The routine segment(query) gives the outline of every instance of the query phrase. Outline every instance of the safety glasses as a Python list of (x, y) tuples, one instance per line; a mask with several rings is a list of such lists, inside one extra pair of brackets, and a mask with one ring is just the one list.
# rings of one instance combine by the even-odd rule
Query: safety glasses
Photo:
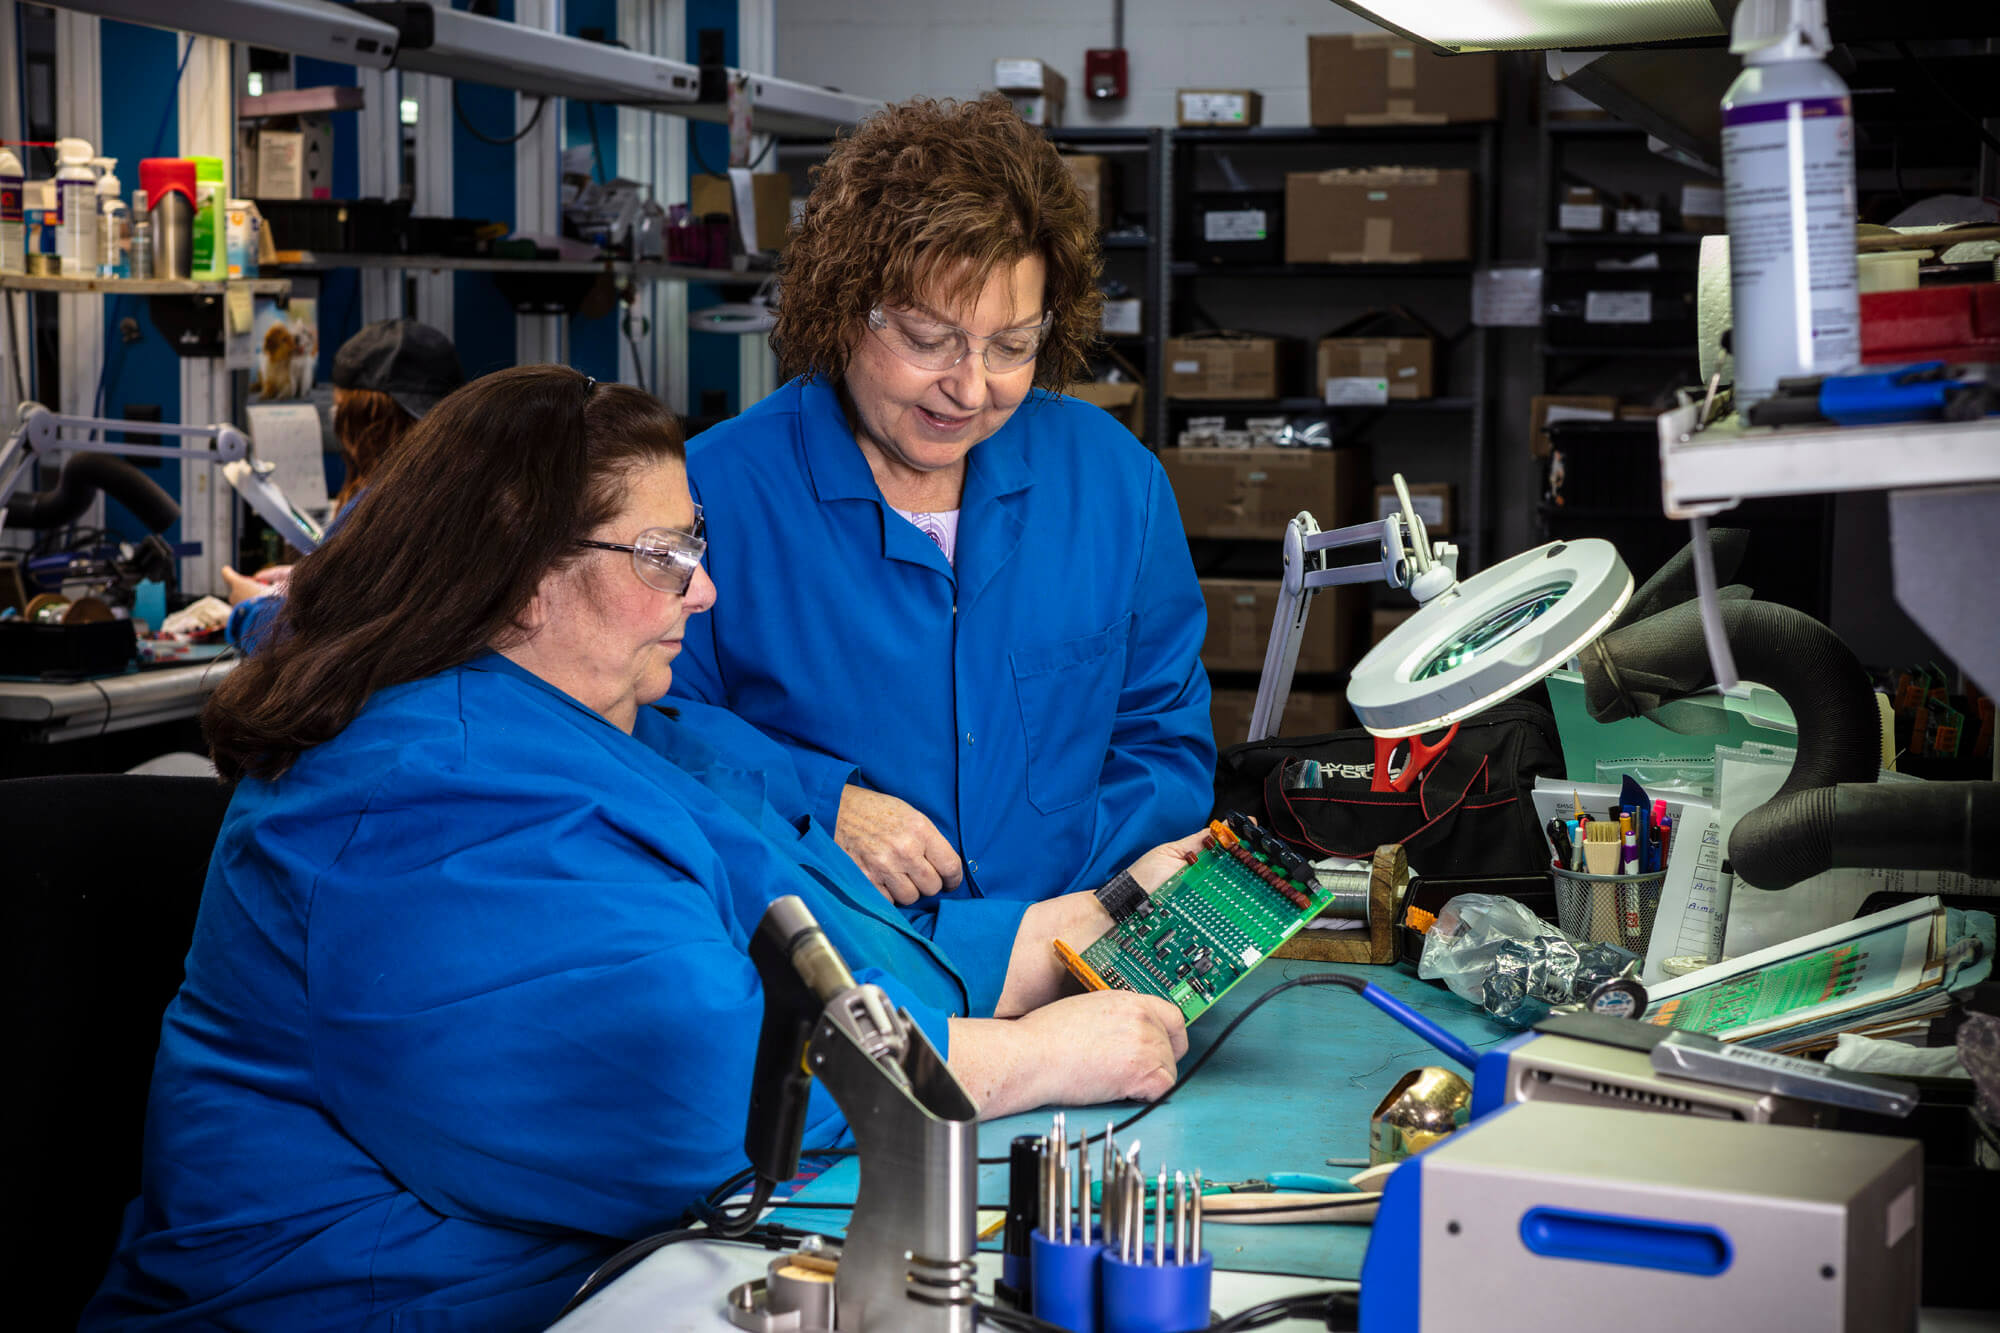
[(649, 587), (677, 596), (685, 596), (705, 552), (705, 522), (701, 505), (696, 504), (692, 527), (686, 530), (662, 527), (645, 529), (630, 545), (582, 539), (576, 541), (577, 546), (631, 554), (635, 574)]
[(965, 358), (974, 343), (980, 344), (986, 370), (1000, 375), (1021, 369), (1035, 359), (1052, 323), (1053, 312), (1046, 312), (1038, 323), (1003, 330), (991, 335), (974, 335), (962, 328), (909, 312), (888, 310), (878, 305), (868, 313), (868, 325), (882, 343), (901, 359), (921, 369), (937, 372), (951, 370)]

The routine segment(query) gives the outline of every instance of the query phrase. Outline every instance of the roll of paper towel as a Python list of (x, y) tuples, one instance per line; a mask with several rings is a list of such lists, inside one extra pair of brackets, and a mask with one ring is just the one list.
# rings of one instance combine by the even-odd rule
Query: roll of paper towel
[(1728, 235), (1706, 235), (1701, 238), (1697, 284), (1697, 343), (1700, 378), (1705, 385), (1719, 370), (1723, 385), (1734, 382), (1733, 358), (1721, 346), (1722, 336), (1731, 326), (1731, 294)]

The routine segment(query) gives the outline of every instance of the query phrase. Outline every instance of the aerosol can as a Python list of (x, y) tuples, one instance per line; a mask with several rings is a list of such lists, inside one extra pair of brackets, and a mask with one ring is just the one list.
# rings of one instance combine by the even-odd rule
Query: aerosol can
[(0, 147), (0, 274), (19, 275), (25, 273), (26, 263), (25, 208), (25, 182), (21, 161), (10, 148)]
[(1830, 48), (1824, 0), (1744, 0), (1734, 16), (1731, 51), (1742, 55), (1746, 65), (1721, 102), (1725, 208), (1730, 250), (1736, 407), (1739, 413), (1772, 394), (1781, 377), (1841, 373), (1860, 363), (1861, 346), (1855, 231), (1856, 197), (1851, 102), (1847, 85), (1822, 60)]

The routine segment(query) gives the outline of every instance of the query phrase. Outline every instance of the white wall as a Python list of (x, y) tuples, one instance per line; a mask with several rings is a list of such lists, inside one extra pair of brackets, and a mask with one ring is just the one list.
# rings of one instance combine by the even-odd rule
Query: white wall
[(965, 97), (992, 87), (992, 61), (998, 57), (1039, 58), (1068, 78), (1067, 125), (1172, 125), (1174, 92), (1179, 87), (1254, 88), (1264, 92), (1264, 124), (1306, 124), (1306, 34), (1373, 30), (1363, 20), (1328, 0), (1127, 0), (1124, 31), (1130, 70), (1128, 97), (1121, 102), (1091, 105), (1083, 95), (1084, 51), (1112, 45), (1111, 0), (775, 0), (779, 75), (891, 101), (918, 95)]

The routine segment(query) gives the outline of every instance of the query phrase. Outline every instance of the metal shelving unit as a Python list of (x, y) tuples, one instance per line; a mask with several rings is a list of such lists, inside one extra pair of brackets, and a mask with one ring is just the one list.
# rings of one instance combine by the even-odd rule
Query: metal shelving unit
[[(1161, 212), (1170, 228), (1177, 214), (1174, 180), (1184, 150), (1282, 146), (1389, 147), (1401, 144), (1445, 144), (1471, 149), (1474, 192), (1473, 258), (1468, 262), (1381, 264), (1205, 263), (1172, 259), (1171, 235), (1162, 242), (1163, 288), (1171, 294), (1161, 311), (1160, 348), (1173, 325), (1174, 294), (1182, 284), (1281, 279), (1312, 282), (1349, 279), (1466, 281), (1491, 260), (1496, 216), (1498, 154), (1496, 128), (1492, 123), (1338, 128), (1270, 126), (1247, 129), (1185, 129), (1172, 131), (1163, 167), (1169, 196)], [(1157, 414), (1162, 445), (1169, 439), (1166, 422), (1169, 412), (1182, 416), (1203, 411), (1267, 410), (1298, 413), (1411, 412), (1466, 413), (1468, 422), (1466, 478), (1459, 537), (1462, 569), (1468, 574), (1482, 568), (1489, 522), (1487, 492), (1491, 425), (1488, 375), (1492, 357), (1491, 331), (1473, 326), (1464, 337), (1462, 354), (1471, 360), (1469, 395), (1375, 405), (1330, 405), (1314, 397), (1287, 397), (1268, 402), (1167, 400), (1164, 393), (1149, 395), (1149, 415)]]
[(0, 275), (0, 290), (80, 294), (163, 296), (219, 295), (229, 290), (247, 290), (256, 295), (283, 295), (289, 292), (290, 281), (280, 278), (265, 278), (212, 281), (181, 279), (137, 279)]
[(702, 282), (723, 286), (758, 286), (771, 275), (767, 272), (748, 272), (607, 259), (581, 260), (520, 260), (471, 257), (304, 252), (300, 259), (264, 266), (271, 269), (292, 272), (316, 272), (340, 268), (550, 274), (585, 274), (609, 272), (618, 277), (634, 277), (642, 281)]

